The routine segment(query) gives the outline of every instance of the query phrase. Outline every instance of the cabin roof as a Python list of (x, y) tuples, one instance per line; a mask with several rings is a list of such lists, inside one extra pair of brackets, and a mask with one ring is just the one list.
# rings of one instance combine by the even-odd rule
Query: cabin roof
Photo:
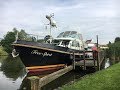
[(55, 38), (55, 40), (74, 40), (74, 38)]

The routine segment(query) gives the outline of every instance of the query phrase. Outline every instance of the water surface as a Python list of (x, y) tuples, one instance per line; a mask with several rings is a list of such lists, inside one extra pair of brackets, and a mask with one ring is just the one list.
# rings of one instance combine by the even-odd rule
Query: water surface
[(24, 78), (26, 74), (26, 71), (23, 64), (21, 62), (19, 58), (6, 57), (4, 56), (5, 57), (0, 57), (0, 90), (18, 90), (20, 86), (22, 81)]
[[(29, 75), (26, 70), (19, 57), (18, 58), (14, 58), (9, 56), (10, 57), (2, 57), (4, 56), (0, 57), (0, 90), (24, 90), (22, 89), (26, 90), (30, 90), (29, 82), (27, 82), (26, 77), (26, 76), (30, 76)], [(86, 71), (82, 71), (81, 68), (77, 67), (75, 71), (71, 71), (67, 73), (59, 78), (58, 78), (50, 83), (42, 87), (42, 90), (52, 90), (60, 87), (66, 84), (73, 83), (73, 82), (81, 79), (81, 77), (87, 74), (93, 73), (94, 72), (93, 68), (90, 68), (90, 69)], [(106, 66), (104, 65), (103, 65), (104, 67), (103, 68)]]

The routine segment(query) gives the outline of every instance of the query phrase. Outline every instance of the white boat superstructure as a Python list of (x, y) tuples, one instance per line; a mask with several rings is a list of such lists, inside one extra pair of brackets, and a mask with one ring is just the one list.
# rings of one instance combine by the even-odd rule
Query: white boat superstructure
[(58, 35), (58, 37), (53, 40), (53, 44), (54, 44), (61, 47), (66, 47), (72, 49), (79, 50), (83, 50), (84, 49), (84, 45), (83, 41), (82, 34), (79, 33), (75, 31), (65, 31), (67, 32), (63, 32)]

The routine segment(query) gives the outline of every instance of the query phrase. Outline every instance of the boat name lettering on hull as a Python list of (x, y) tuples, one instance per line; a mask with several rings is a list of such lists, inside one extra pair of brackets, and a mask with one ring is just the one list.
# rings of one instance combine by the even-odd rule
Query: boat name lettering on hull
[(48, 56), (52, 56), (52, 52), (51, 54), (47, 52), (40, 52), (37, 50), (33, 50), (31, 53), (31, 54), (42, 55), (43, 57)]

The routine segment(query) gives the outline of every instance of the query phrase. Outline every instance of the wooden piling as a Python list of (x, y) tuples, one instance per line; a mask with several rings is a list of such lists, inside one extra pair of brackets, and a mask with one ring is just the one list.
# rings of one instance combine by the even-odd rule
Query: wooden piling
[(100, 60), (99, 55), (99, 50), (97, 53), (97, 68), (98, 72), (100, 69), (99, 60), (100, 62), (99, 58)]
[(39, 77), (35, 76), (31, 76), (33, 77), (27, 77), (28, 81), (29, 79), (30, 85), (30, 90), (40, 90), (39, 86), (38, 88), (39, 84)]
[(86, 70), (86, 63), (85, 60), (86, 62), (85, 57), (85, 51), (83, 51), (83, 55), (84, 63), (83, 69)]
[(73, 66), (69, 66), (65, 68), (50, 74), (46, 76), (45, 76), (39, 80), (39, 88), (40, 88), (45, 85), (59, 77), (72, 70), (73, 68)]
[(75, 70), (75, 53), (73, 51), (73, 64), (72, 62), (73, 66), (73, 70)]
[(96, 53), (97, 52), (93, 51), (93, 55), (94, 65), (94, 69), (96, 67), (95, 63), (96, 57)]
[(97, 40), (97, 51), (98, 49), (97, 54), (97, 70), (101, 70), (100, 69), (99, 60), (100, 62), (99, 53), (99, 48), (98, 44), (99, 46), (98, 36), (99, 35), (96, 36)]

